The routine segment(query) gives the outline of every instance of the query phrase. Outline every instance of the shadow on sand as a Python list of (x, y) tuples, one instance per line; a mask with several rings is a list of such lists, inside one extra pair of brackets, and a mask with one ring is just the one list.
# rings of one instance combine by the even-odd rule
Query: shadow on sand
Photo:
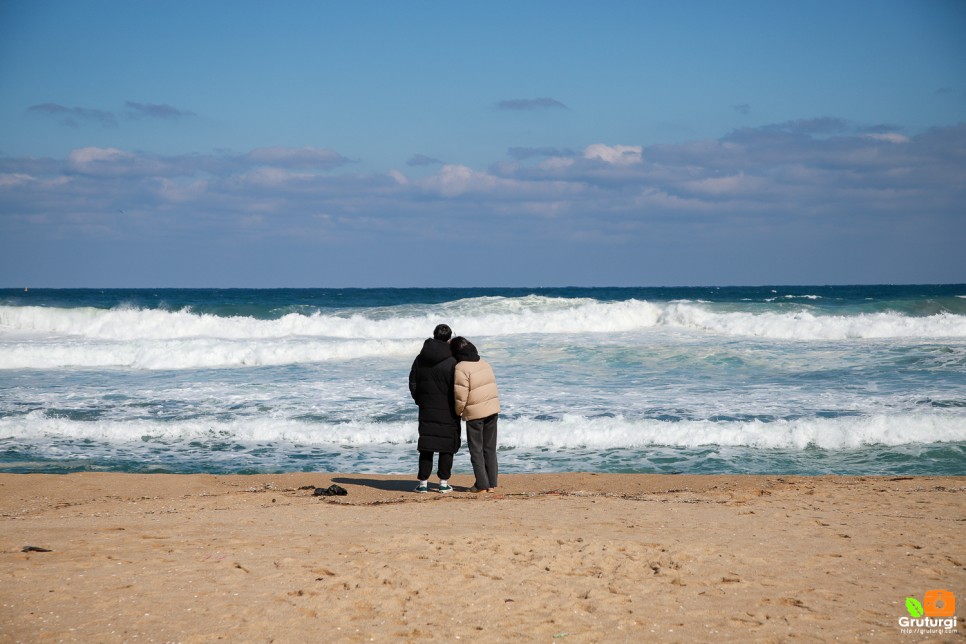
[(342, 485), (352, 485), (365, 486), (384, 491), (395, 492), (412, 492), (415, 486), (415, 482), (410, 480), (387, 480), (351, 477), (336, 477), (331, 479), (335, 483)]

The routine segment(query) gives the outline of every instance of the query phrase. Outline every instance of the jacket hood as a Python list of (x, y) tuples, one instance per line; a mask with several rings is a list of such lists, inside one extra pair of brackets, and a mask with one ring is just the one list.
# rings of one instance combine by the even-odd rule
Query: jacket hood
[(467, 361), (472, 362), (476, 362), (480, 360), (480, 357), (477, 348), (470, 342), (467, 340), (465, 346), (457, 352), (453, 354), (458, 362)]
[(418, 357), (421, 362), (426, 365), (435, 365), (443, 361), (452, 357), (452, 353), (450, 349), (449, 344), (441, 340), (437, 340), (433, 338), (430, 338), (425, 341)]

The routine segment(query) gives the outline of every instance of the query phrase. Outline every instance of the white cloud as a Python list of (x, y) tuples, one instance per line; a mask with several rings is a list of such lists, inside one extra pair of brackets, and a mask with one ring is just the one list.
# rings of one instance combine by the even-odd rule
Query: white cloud
[(74, 150), (68, 155), (68, 163), (75, 168), (81, 168), (98, 163), (110, 163), (132, 159), (135, 154), (115, 148), (86, 147)]
[(683, 182), (682, 185), (692, 192), (715, 196), (738, 195), (750, 194), (761, 190), (767, 182), (763, 178), (748, 176), (743, 172), (734, 175), (719, 177), (708, 177), (697, 180)]
[(574, 158), (566, 157), (551, 157), (539, 163), (539, 168), (549, 171), (557, 171), (564, 170), (573, 166), (575, 162)]
[(664, 212), (711, 212), (714, 206), (711, 202), (701, 199), (686, 197), (670, 193), (664, 190), (655, 188), (646, 188), (633, 197), (635, 206), (645, 212), (651, 211)]
[(387, 174), (399, 185), (408, 185), (410, 182), (409, 178), (401, 172), (396, 170), (392, 170)]
[[(542, 211), (538, 204), (552, 204), (552, 209), (559, 209), (558, 201), (578, 199), (588, 190), (583, 180), (534, 180), (525, 176), (498, 176), (489, 172), (477, 171), (465, 166), (449, 165), (443, 167), (439, 172), (420, 181), (418, 185), (425, 191), (450, 199), (460, 198), (467, 208), (484, 207), (491, 212), (509, 212), (515, 209), (521, 212), (535, 212)], [(412, 198), (405, 192), (398, 196), (402, 198)]]
[(0, 175), (0, 188), (7, 187), (11, 187), (25, 184), (37, 180), (29, 174), (21, 173), (5, 173)]
[(486, 173), (473, 170), (467, 166), (459, 165), (444, 165), (439, 172), (423, 180), (421, 185), (446, 197), (452, 197), (471, 192), (483, 192), (491, 190), (500, 185), (501, 180)]
[(307, 173), (294, 172), (276, 167), (258, 167), (241, 175), (241, 179), (246, 183), (261, 187), (280, 187), (292, 182), (300, 180), (313, 178), (315, 175)]
[(610, 146), (603, 144), (592, 144), (584, 150), (584, 158), (589, 159), (598, 159), (611, 164), (618, 165), (628, 165), (641, 163), (643, 156), (643, 150), (642, 146), (632, 146), (620, 145)]
[(208, 182), (204, 180), (197, 180), (185, 182), (176, 181), (166, 178), (161, 178), (156, 181), (153, 189), (154, 193), (160, 197), (164, 201), (175, 203), (188, 203), (196, 201), (203, 197), (208, 187)]
[(907, 136), (896, 133), (873, 133), (864, 135), (865, 138), (887, 142), (900, 144), (901, 143), (907, 143), (911, 140)]
[(110, 177), (149, 177), (167, 175), (179, 172), (175, 167), (176, 160), (162, 158), (146, 154), (137, 154), (115, 148), (88, 147), (74, 150), (68, 155), (67, 166), (72, 172), (86, 175)]

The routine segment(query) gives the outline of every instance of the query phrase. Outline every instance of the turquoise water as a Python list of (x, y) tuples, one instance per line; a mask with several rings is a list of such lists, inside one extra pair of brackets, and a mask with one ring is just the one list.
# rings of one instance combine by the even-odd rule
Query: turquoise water
[[(474, 341), (496, 370), (501, 393), (500, 460), (504, 472), (566, 471), (814, 474), (966, 474), (966, 285), (926, 286), (797, 286), (738, 288), (370, 289), (270, 289), (0, 290), (0, 471), (263, 472), (306, 471), (412, 473), (415, 466), (416, 412), (406, 386), (410, 362), (436, 323), (445, 322)], [(456, 471), (471, 471), (465, 449), (456, 458)]]

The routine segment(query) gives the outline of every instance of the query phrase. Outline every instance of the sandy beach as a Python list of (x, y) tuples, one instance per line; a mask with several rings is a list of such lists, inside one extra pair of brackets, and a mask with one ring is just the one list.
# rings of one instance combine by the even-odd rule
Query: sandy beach
[[(455, 493), (415, 495), (409, 477), (304, 473), (252, 476), (85, 474), (64, 475), (0, 475), (0, 642), (174, 642), (469, 641), (476, 642), (763, 641), (963, 641), (966, 629), (960, 622), (953, 633), (903, 634), (899, 626), (907, 597), (945, 588), (966, 601), (966, 477), (832, 477), (573, 474), (505, 475), (497, 494), (475, 495), (465, 491), (471, 478), (454, 476)], [(346, 496), (314, 496), (315, 488), (342, 485)]]

